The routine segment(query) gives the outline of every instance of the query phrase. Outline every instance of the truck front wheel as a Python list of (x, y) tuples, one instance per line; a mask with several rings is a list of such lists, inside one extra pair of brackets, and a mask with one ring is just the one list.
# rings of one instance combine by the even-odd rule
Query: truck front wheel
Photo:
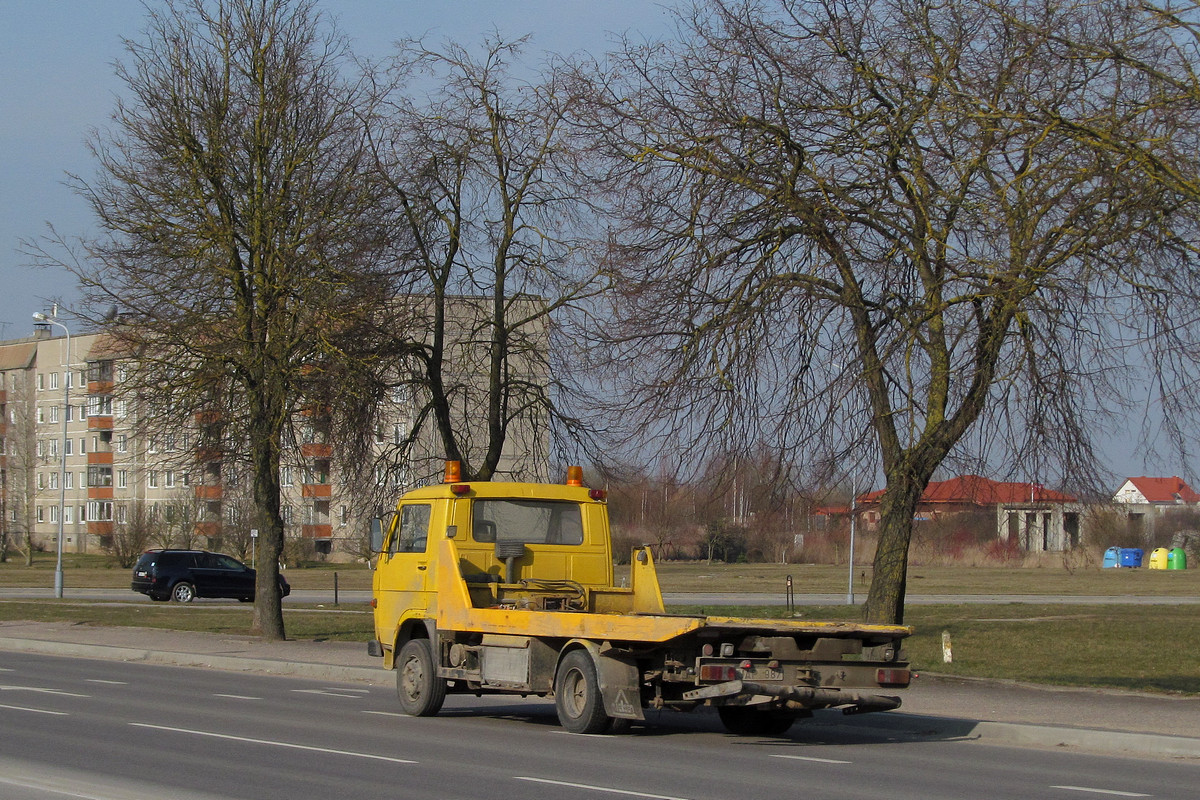
[(446, 695), (446, 682), (438, 678), (429, 639), (412, 639), (403, 646), (397, 659), (397, 695), (404, 713), (414, 716), (435, 716), (442, 706)]
[(610, 720), (604, 709), (595, 665), (589, 653), (584, 650), (573, 650), (562, 659), (555, 682), (555, 700), (557, 715), (563, 728), (573, 733), (595, 734), (604, 732), (609, 728)]

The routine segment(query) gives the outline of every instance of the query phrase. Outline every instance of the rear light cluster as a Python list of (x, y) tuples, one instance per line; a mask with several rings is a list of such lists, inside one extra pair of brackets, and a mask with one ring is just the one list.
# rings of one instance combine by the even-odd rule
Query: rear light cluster
[(709, 664), (707, 665), (702, 665), (699, 670), (699, 679), (702, 681), (714, 681), (723, 682), (735, 680), (739, 677), (738, 672), (736, 667), (732, 665), (721, 665)]
[(877, 683), (882, 686), (907, 687), (911, 681), (911, 673), (909, 669), (891, 668), (882, 668), (877, 670), (876, 679)]

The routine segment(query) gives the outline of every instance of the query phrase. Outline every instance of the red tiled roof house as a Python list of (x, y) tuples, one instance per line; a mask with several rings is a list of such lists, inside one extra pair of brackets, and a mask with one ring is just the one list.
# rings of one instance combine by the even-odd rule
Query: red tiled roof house
[[(1080, 504), (1075, 497), (1028, 482), (1000, 482), (976, 475), (962, 475), (945, 481), (931, 482), (923, 493), (914, 517), (919, 521), (932, 520), (951, 515), (994, 510), (997, 536), (1001, 541), (1015, 540), (1022, 549), (1035, 552), (1067, 550), (1080, 542)], [(870, 525), (878, 523), (877, 505), (882, 494), (882, 489), (859, 497), (857, 501), (864, 511), (864, 520)]]

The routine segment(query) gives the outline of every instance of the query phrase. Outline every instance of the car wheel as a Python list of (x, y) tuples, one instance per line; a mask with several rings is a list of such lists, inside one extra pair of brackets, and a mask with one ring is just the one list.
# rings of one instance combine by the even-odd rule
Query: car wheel
[(796, 718), (793, 714), (766, 711), (744, 706), (719, 706), (718, 711), (719, 718), (728, 732), (738, 735), (765, 736), (781, 736), (792, 726)]
[(397, 660), (397, 693), (402, 709), (411, 716), (432, 716), (437, 714), (444, 702), (447, 688), (446, 681), (437, 677), (430, 641), (426, 639), (412, 639), (402, 647)]
[(192, 584), (185, 582), (179, 582), (171, 589), (171, 599), (177, 602), (184, 603), (189, 603), (195, 598), (196, 594), (195, 588)]
[(605, 712), (599, 687), (595, 664), (590, 654), (585, 650), (574, 650), (566, 655), (560, 664), (555, 683), (555, 702), (558, 719), (565, 729), (573, 733), (595, 734), (605, 732), (610, 727), (610, 719)]

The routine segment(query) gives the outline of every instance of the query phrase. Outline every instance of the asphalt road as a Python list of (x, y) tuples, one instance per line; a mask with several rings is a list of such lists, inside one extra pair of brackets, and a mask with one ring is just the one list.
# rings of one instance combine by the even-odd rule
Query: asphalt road
[[(952, 604), (1009, 604), (1013, 603), (1087, 605), (1200, 605), (1200, 597), (1190, 596), (1091, 595), (958, 594), (954, 595), (907, 595), (905, 603), (911, 605)], [(672, 605), (729, 606), (785, 605), (783, 593), (669, 593), (664, 593), (664, 601)], [(153, 602), (147, 596), (123, 589), (74, 588), (64, 587), (64, 599), (143, 602)], [(2, 587), (0, 591), (0, 599), (48, 599), (54, 596), (53, 588), (15, 587)], [(844, 605), (847, 599), (846, 593), (836, 594), (795, 594), (794, 603), (801, 606)], [(294, 590), (285, 601), (295, 603), (328, 603), (334, 601), (334, 591), (329, 590)], [(370, 590), (338, 591), (338, 601), (348, 603), (368, 603), (371, 598)], [(867, 598), (864, 593), (855, 597), (860, 604)]]
[(652, 727), (635, 727), (630, 735), (593, 737), (567, 734), (557, 725), (550, 702), (452, 696), (439, 717), (422, 719), (400, 716), (391, 689), (138, 664), (94, 661), (0, 652), (0, 796), (8, 800), (60, 800), (65, 796), (105, 800), (178, 800), (370, 798), (592, 798), (767, 799), (771, 798), (928, 800), (1139, 797), (1188, 798), (1197, 796), (1200, 765), (998, 747), (951, 739), (915, 742), (837, 728), (797, 725), (784, 740), (728, 736), (710, 714), (665, 715)]

